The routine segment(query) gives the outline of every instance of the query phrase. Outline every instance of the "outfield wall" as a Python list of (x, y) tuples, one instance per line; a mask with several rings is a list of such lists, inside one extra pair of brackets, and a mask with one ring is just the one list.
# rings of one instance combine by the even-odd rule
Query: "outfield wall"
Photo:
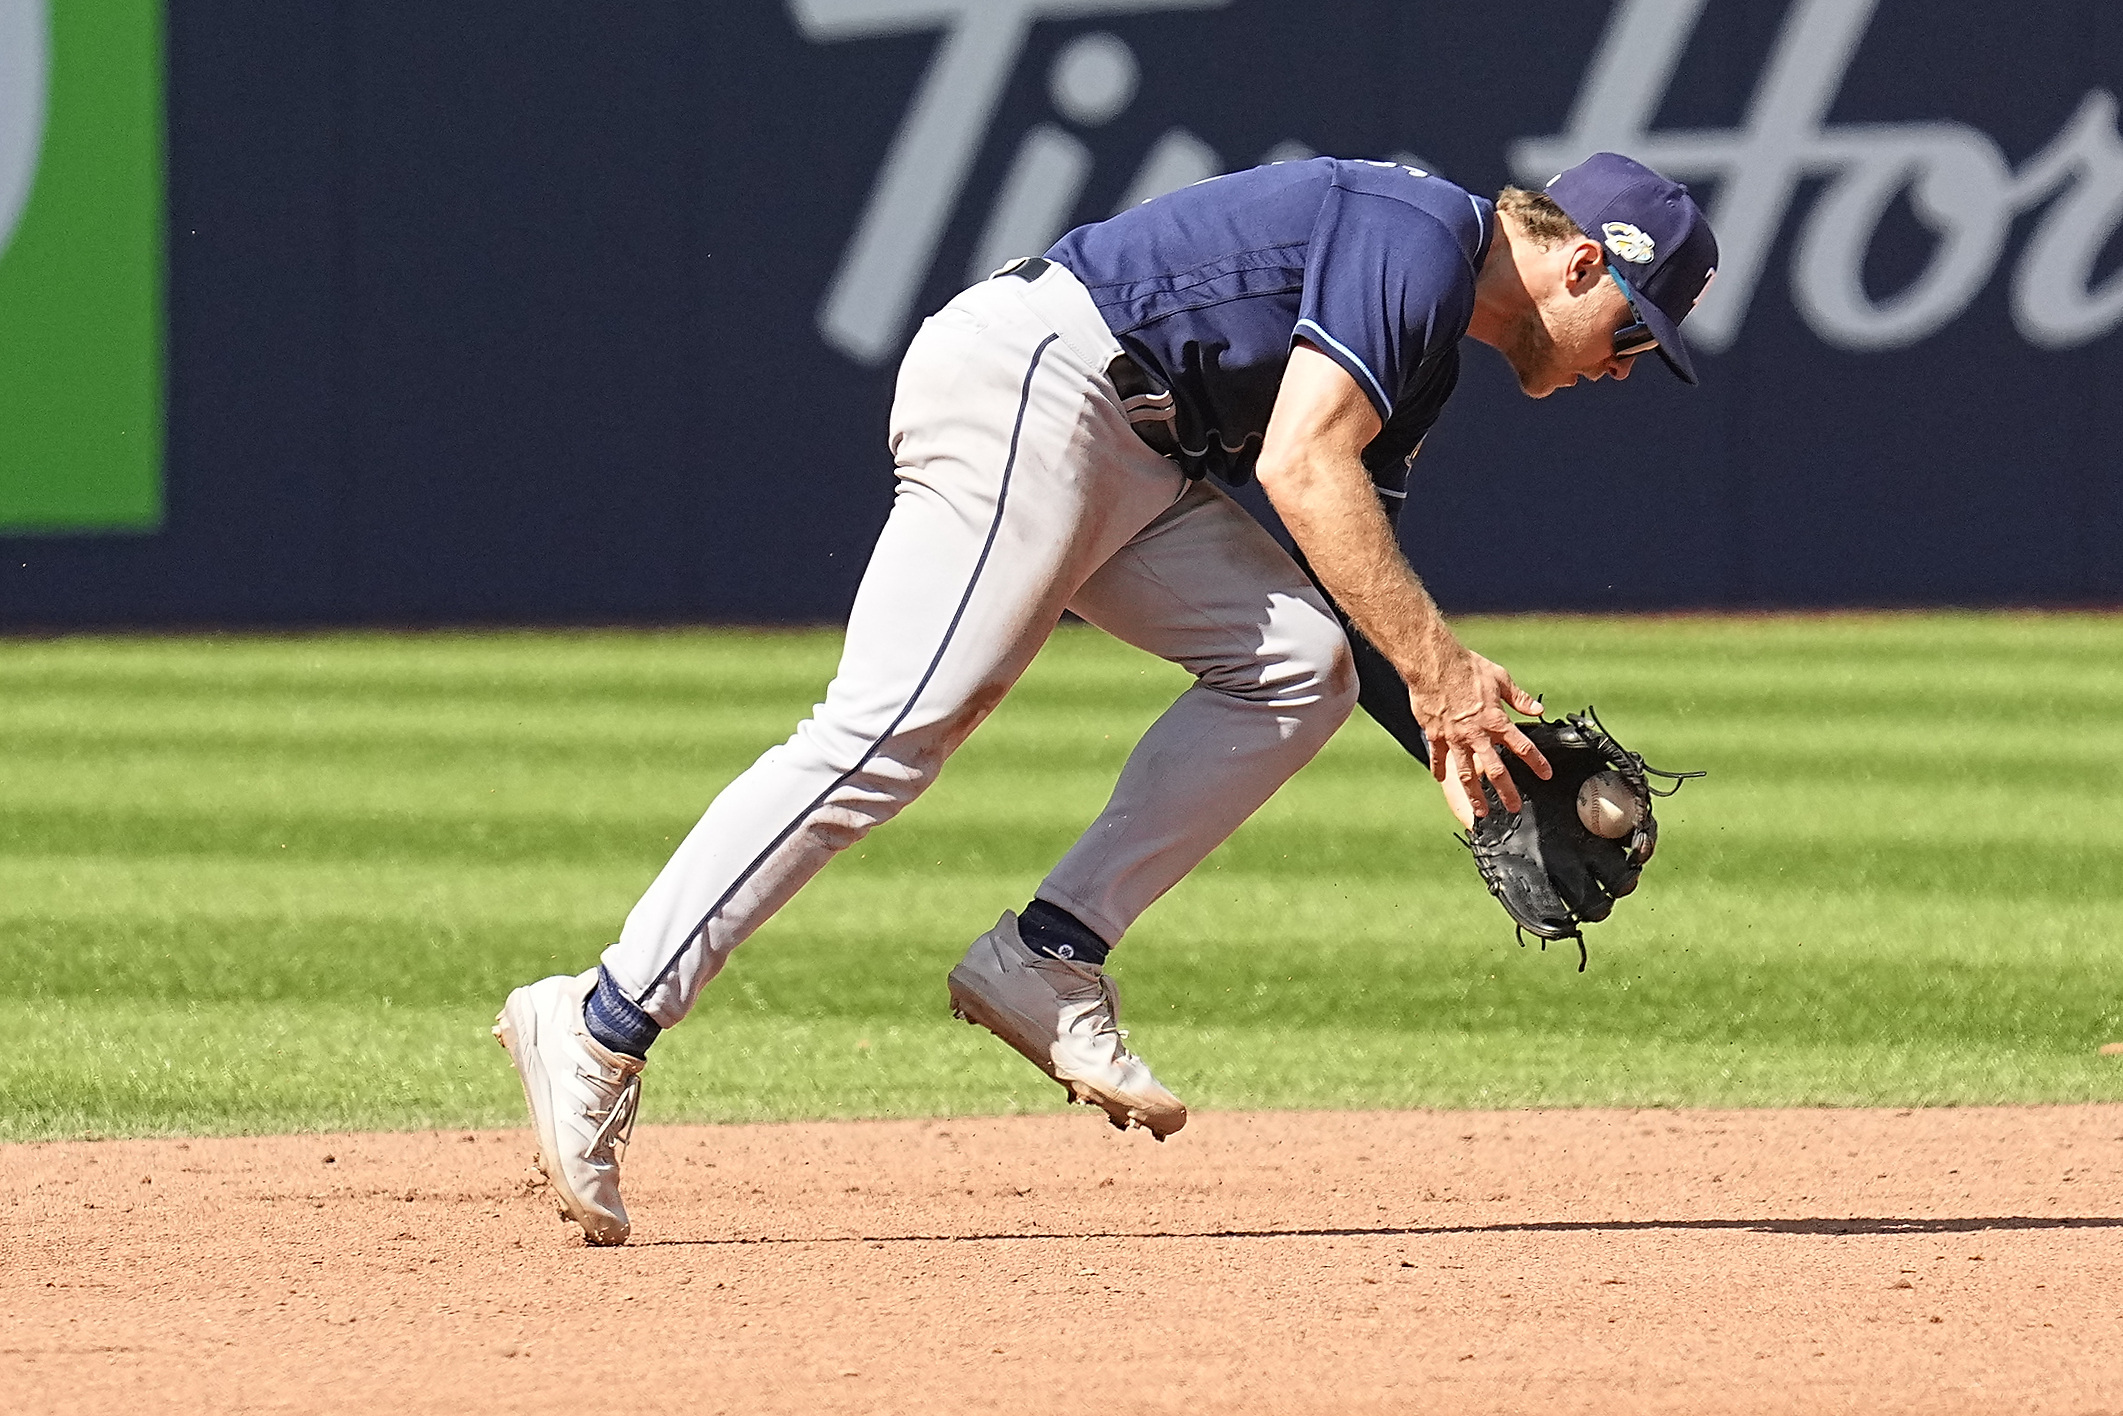
[(1590, 149), (1622, 148), (1699, 185), (1721, 229), (1724, 268), (1692, 322), (1706, 387), (1689, 392), (1653, 368), (1629, 383), (1528, 403), (1483, 349), (1424, 454), (1405, 526), (1411, 555), (1451, 609), (2047, 603), (2123, 601), (2123, 135), (2123, 7), (2113, 1), (1637, 0), (1458, 5), (1342, 0), (645, 0), (629, 5), (171, 0), (0, 0), (0, 625), (838, 618), (891, 496), (884, 427), (895, 359), (917, 318), (993, 262), (1147, 194), (1271, 156), (1320, 151), (1421, 162), (1477, 190), (1542, 179)]

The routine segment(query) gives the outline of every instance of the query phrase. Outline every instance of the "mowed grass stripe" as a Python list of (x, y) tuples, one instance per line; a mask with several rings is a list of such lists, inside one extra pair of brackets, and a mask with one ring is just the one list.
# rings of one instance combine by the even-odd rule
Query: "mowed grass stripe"
[[(1885, 920), (1855, 901), (1818, 901), (1802, 923), (1780, 919), (1759, 900), (1676, 898), (1595, 935), (1592, 971), (1576, 975), (1574, 949), (1520, 950), (1484, 909), (1414, 900), (1380, 914), (1369, 900), (1316, 898), (1304, 935), (1263, 926), (1258, 910), (1271, 893), (1208, 885), (1182, 932), (1169, 931), (1116, 966), (1127, 984), (1132, 1025), (1152, 1038), (1165, 1023), (1339, 1025), (1355, 1016), (1382, 1030), (1513, 1027), (1579, 1035), (1807, 1043), (1930, 1039), (1942, 1047), (2011, 1045), (2048, 1039), (2058, 1048), (2088, 1050), (2117, 1031), (2112, 957), (2082, 944), (2097, 915), (2062, 913), (2031, 931), (2014, 908), (1920, 910), (1911, 920)], [(438, 929), (411, 916), (395, 925), (353, 912), (232, 921), (215, 928), (180, 919), (39, 939), (65, 962), (31, 996), (74, 1005), (115, 1001), (107, 982), (123, 977), (137, 1002), (336, 1001), (354, 1009), (455, 1000), (474, 1019), (520, 978), (586, 963), (589, 951), (555, 936), (527, 909), (520, 922), (496, 919)], [(751, 945), (745, 964), (707, 996), (700, 1016), (761, 1011), (788, 1018), (923, 1020), (943, 1007), (940, 980), (978, 916), (927, 932), (876, 931), (879, 911), (935, 912), (934, 897), (914, 889), (826, 890), (823, 885)], [(631, 897), (615, 885), (605, 895), (622, 911)], [(1725, 936), (1707, 945), (1698, 932), (1707, 924)]]
[[(2113, 1064), (2082, 1051), (2028, 1049), (2001, 1056), (1907, 1042), (1765, 1047), (1749, 1040), (1698, 1042), (1655, 1037), (1562, 1036), (1534, 1029), (1398, 1031), (1254, 1023), (1159, 1030), (1160, 1070), (1199, 1108), (1865, 1105), (1888, 1095), (1901, 1105), (1956, 1105), (1976, 1094), (1995, 1104), (2115, 1100)], [(20, 1052), (0, 1061), (8, 1108), (0, 1114), (0, 1141), (80, 1136), (521, 1126), (521, 1092), (486, 1032), (455, 1010), (395, 1008), (360, 1013), (312, 1004), (188, 1006), (124, 1001), (105, 1008), (36, 1009), (0, 1002), (0, 1024), (19, 1036), (27, 1029), (69, 1058), (64, 1073), (25, 1065)], [(789, 1019), (757, 1014), (724, 1016), (660, 1058), (643, 1106), (649, 1121), (749, 1121), (1062, 1111), (1061, 1093), (985, 1035), (957, 1023)], [(1262, 1055), (1306, 1060), (1305, 1068), (1258, 1066)]]
[[(1116, 957), (1138, 1042), (1207, 1106), (2056, 1100), (2123, 1095), (2123, 1069), (2093, 1050), (2123, 1030), (2111, 920), (2123, 886), (2123, 723), (2107, 708), (2123, 681), (2123, 622), (2108, 617), (1943, 615), (1774, 620), (1517, 619), (1469, 622), (1469, 639), (1563, 709), (1589, 702), (1656, 763), (1714, 772), (1660, 810), (1667, 834), (1643, 893), (1593, 934), (1592, 972), (1575, 974), (1575, 950), (1522, 951), (1477, 883), (1426, 778), (1361, 720), (1142, 923)], [(790, 729), (821, 695), (838, 646), (832, 633), (693, 632), (74, 639), (0, 644), (0, 921), (26, 1044), (0, 1064), (0, 1130), (9, 1135), (505, 1121), (514, 1097), (483, 1030), (506, 987), (546, 971), (586, 967), (715, 789)], [(743, 950), (692, 1021), (659, 1045), (649, 1110), (660, 1117), (917, 1114), (1047, 1105), (1028, 1070), (974, 1031), (942, 1023), (941, 971), (1002, 906), (1017, 906), (1098, 807), (1136, 736), (1185, 682), (1175, 671), (1087, 630), (1065, 630), (924, 799), (835, 865)]]

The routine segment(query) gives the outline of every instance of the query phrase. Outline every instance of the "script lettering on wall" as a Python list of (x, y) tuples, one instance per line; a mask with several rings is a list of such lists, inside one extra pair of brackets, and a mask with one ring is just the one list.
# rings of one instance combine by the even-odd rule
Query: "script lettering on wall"
[[(1519, 180), (1538, 184), (1597, 150), (1623, 151), (1677, 179), (1718, 181), (1710, 216), (1722, 247), (1718, 280), (1688, 324), (1691, 342), (1715, 352), (1735, 342), (1802, 180), (1824, 178), (1826, 186), (1802, 225), (1792, 253), (1792, 296), (1809, 326), (1826, 343), (1853, 351), (1885, 351), (1915, 346), (1964, 313), (1995, 275), (2016, 217), (2048, 204), (2012, 275), (2012, 313), (2019, 334), (2039, 348), (2069, 348), (2103, 337), (2123, 324), (2123, 271), (2093, 288), (2096, 261), (2123, 218), (2123, 147), (2113, 95), (2089, 91), (2054, 139), (2015, 170), (1989, 135), (1964, 124), (1940, 121), (1831, 125), (1824, 122), (1877, 9), (1878, 0), (1794, 0), (1738, 129), (1654, 131), (1650, 125), (1708, 0), (1622, 0), (1579, 89), (1564, 133), (1514, 142), (1508, 156)], [(1864, 289), (1862, 271), (1869, 246), (1891, 204), (1901, 195), (1937, 240), (1927, 267), (1900, 291), (1878, 297)]]
[(0, 0), (0, 255), (4, 255), (26, 205), (33, 186), (43, 141), (49, 76), (47, 0)]
[[(1033, 24), (1041, 20), (1220, 8), (1230, 0), (790, 0), (791, 13), (807, 38), (826, 41), (940, 30), (944, 36), (904, 115), (846, 252), (819, 310), (819, 329), (828, 343), (861, 363), (879, 364), (895, 353), (912, 309)], [(1057, 172), (1071, 166), (1067, 149), (1050, 141), (1034, 161)], [(1021, 186), (1020, 195), (1036, 195), (1038, 188)]]

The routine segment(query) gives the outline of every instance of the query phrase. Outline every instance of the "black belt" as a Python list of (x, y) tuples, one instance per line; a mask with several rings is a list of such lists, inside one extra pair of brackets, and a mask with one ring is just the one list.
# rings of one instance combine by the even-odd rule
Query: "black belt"
[[(1124, 350), (1114, 356), (1106, 370), (1134, 432), (1144, 444), (1160, 455), (1178, 460), (1182, 450), (1176, 433), (1176, 406), (1171, 391), (1160, 387), (1134, 358)], [(1017, 258), (998, 270), (992, 278), (1012, 277), (1031, 282), (1043, 275), (1052, 263), (1041, 257)]]
[(1020, 257), (1012, 260), (994, 272), (990, 278), (1013, 277), (1031, 282), (1043, 275), (1052, 263), (1041, 257)]
[(1143, 367), (1123, 350), (1110, 361), (1107, 371), (1133, 430), (1142, 442), (1160, 455), (1177, 460), (1181, 455), (1181, 446), (1176, 433), (1176, 406), (1172, 391), (1158, 386)]

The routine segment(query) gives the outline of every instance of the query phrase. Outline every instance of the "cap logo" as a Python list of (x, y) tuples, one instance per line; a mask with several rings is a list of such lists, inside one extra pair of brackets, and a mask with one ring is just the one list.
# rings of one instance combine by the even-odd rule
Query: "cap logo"
[(1618, 257), (1635, 264), (1647, 264), (1654, 260), (1657, 251), (1653, 238), (1634, 225), (1626, 222), (1606, 222), (1603, 227), (1606, 247)]

